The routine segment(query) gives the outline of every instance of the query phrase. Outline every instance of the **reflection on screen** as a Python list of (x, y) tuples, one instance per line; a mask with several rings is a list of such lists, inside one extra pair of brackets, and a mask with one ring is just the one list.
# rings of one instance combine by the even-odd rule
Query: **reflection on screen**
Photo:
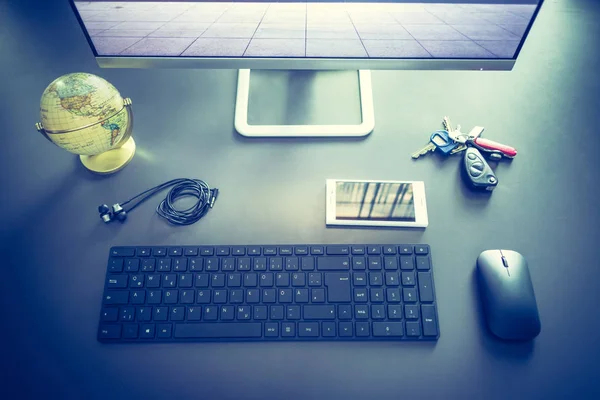
[(287, 58), (357, 58), (412, 59), (450, 58), (467, 59), (513, 59), (523, 39), (540, 0), (481, 0), (476, 4), (462, 3), (458, 0), (440, 0), (436, 2), (337, 2), (333, 3), (311, 2), (280, 3), (276, 2), (129, 1), (75, 1), (75, 5), (98, 56), (218, 57)]
[(414, 197), (412, 184), (389, 183), (337, 182), (336, 193), (336, 218), (342, 220), (400, 221), (415, 221)]

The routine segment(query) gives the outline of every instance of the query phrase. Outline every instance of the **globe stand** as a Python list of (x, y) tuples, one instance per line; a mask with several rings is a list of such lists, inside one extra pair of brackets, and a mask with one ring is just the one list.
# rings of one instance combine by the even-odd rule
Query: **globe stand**
[(103, 153), (96, 155), (81, 155), (80, 159), (83, 165), (89, 170), (98, 174), (109, 174), (117, 172), (126, 166), (133, 158), (136, 148), (135, 142), (132, 136), (130, 136), (121, 147), (109, 150)]

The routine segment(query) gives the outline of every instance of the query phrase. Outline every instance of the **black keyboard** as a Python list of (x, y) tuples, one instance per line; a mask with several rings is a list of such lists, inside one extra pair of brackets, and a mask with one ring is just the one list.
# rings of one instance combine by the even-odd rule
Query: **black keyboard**
[(114, 247), (110, 250), (97, 339), (102, 342), (230, 341), (369, 340), (435, 340), (440, 338), (430, 250), (428, 245), (370, 245), (211, 246), (131, 247)]

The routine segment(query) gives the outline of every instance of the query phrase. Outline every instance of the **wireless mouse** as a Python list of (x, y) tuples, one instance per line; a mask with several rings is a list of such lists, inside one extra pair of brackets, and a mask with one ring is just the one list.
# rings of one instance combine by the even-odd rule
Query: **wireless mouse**
[(537, 304), (527, 262), (520, 253), (509, 250), (486, 250), (480, 254), (477, 260), (477, 268), (478, 282), (486, 320), (489, 330), (499, 338), (507, 340), (531, 340), (540, 333), (541, 327)]

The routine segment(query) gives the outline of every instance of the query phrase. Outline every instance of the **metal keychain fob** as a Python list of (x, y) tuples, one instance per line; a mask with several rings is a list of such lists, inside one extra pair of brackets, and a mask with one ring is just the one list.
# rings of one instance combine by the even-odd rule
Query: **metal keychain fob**
[(491, 191), (497, 186), (498, 180), (491, 168), (477, 149), (473, 147), (469, 147), (465, 152), (464, 159), (464, 167), (468, 181), (469, 181), (470, 185), (478, 189), (483, 189)]

